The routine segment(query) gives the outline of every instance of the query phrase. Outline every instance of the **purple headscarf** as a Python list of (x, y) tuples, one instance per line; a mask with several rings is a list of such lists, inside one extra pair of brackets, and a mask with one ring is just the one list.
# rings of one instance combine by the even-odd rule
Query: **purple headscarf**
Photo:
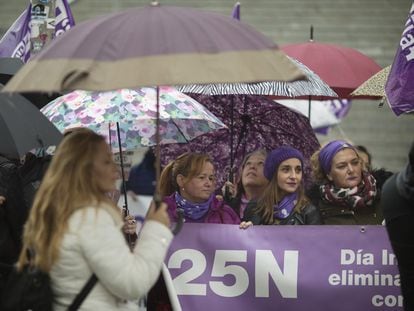
[(354, 146), (347, 142), (342, 140), (333, 140), (323, 147), (320, 151), (318, 159), (324, 173), (327, 174), (329, 173), (331, 168), (332, 162), (333, 159), (336, 154), (343, 149), (348, 148), (355, 150)]

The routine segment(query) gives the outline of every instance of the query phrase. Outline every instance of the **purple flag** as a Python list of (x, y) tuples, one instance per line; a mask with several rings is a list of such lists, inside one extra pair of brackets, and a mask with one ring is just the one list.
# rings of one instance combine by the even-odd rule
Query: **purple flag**
[(234, 5), (232, 13), (232, 17), (235, 19), (240, 20), (240, 2), (238, 2)]
[(407, 22), (406, 22), (395, 58), (390, 71), (385, 87), (385, 91), (390, 107), (397, 116), (403, 113), (414, 112), (414, 89), (412, 84), (414, 80), (414, 2), (411, 7)]
[[(0, 40), (0, 57), (13, 57), (20, 58), (23, 62), (27, 62), (30, 57), (30, 40), (32, 28), (32, 14), (31, 16), (32, 9), (30, 3), (26, 9), (11, 26), (6, 33)], [(56, 0), (55, 25), (55, 38), (75, 25), (74, 19), (67, 0)]]
[[(351, 100), (345, 99), (336, 99), (332, 100), (328, 100), (323, 102), (323, 104), (327, 105), (334, 115), (340, 120), (342, 120), (348, 113), (351, 107)], [(319, 134), (326, 135), (328, 134), (330, 128), (329, 126), (327, 127), (322, 127), (315, 129), (315, 132)]]
[(57, 0), (56, 3), (56, 10), (55, 31), (55, 37), (56, 37), (67, 31), (75, 25), (75, 22), (69, 5), (67, 1), (68, 0)]
[(30, 50), (30, 25), (31, 7), (31, 3), (27, 8), (18, 18), (12, 25), (5, 34), (0, 41), (0, 57), (11, 57), (20, 58), (24, 62), (28, 61)]

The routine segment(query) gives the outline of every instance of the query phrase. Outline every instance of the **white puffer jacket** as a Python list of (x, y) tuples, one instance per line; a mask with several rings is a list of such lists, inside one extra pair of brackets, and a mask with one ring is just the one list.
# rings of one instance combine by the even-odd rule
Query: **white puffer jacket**
[(136, 300), (147, 293), (158, 278), (164, 258), (172, 238), (172, 233), (167, 227), (155, 221), (147, 221), (141, 231), (133, 253), (129, 249), (122, 231), (123, 222), (120, 216), (110, 207), (106, 205), (98, 207), (86, 207), (74, 213), (69, 220), (67, 233), (63, 237), (59, 258), (52, 268), (50, 273), (55, 297), (54, 310), (66, 310), (87, 281), (93, 272), (97, 275), (98, 281), (83, 303), (79, 310), (136, 310), (132, 304), (125, 300)]

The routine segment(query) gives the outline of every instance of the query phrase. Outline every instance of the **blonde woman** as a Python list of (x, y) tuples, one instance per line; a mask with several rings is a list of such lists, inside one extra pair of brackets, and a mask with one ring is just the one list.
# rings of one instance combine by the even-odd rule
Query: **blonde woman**
[(177, 221), (177, 209), (183, 210), (185, 222), (198, 223), (240, 224), (240, 220), (236, 212), (223, 201), (218, 199), (214, 192), (216, 187), (214, 166), (211, 159), (207, 154), (197, 153), (184, 153), (168, 164), (163, 170), (160, 179), (160, 193), (164, 201), (168, 206), (168, 212), (173, 223)]
[(131, 251), (127, 244), (122, 231), (124, 224), (119, 210), (106, 194), (115, 189), (115, 184), (118, 174), (111, 152), (103, 137), (88, 130), (76, 131), (64, 138), (56, 153), (37, 193), (24, 231), (23, 248), (18, 263), (18, 269), (29, 263), (26, 254), (28, 249), (35, 253), (33, 264), (40, 269), (50, 273), (54, 295), (54, 310), (66, 310), (92, 274), (96, 274), (98, 281), (83, 303), (81, 310), (134, 310), (134, 305), (125, 301), (135, 300), (146, 294), (158, 277), (165, 254), (172, 238), (169, 228), (169, 220), (165, 204), (155, 211), (151, 206), (147, 219), (136, 244), (135, 248)]
[(342, 140), (332, 140), (313, 154), (311, 158), (312, 171), (315, 184), (308, 192), (310, 198), (320, 209), (323, 221), (326, 225), (369, 225), (380, 224), (383, 218), (380, 209), (378, 208), (379, 194), (376, 181), (372, 174), (365, 169), (363, 163), (357, 150), (352, 144)]

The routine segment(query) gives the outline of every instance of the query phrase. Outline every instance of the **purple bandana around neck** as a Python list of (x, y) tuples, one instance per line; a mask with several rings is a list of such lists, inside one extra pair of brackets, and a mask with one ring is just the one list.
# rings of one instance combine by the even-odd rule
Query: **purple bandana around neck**
[(297, 193), (295, 192), (284, 197), (279, 204), (275, 204), (273, 207), (273, 214), (275, 218), (280, 219), (286, 219), (292, 212), (295, 206), (295, 202), (297, 199)]
[(342, 140), (334, 140), (329, 143), (323, 147), (320, 151), (318, 159), (321, 166), (325, 174), (329, 173), (331, 169), (332, 161), (335, 155), (341, 150), (345, 148), (351, 148), (355, 150), (354, 146), (347, 142)]
[(195, 220), (197, 220), (203, 217), (208, 211), (210, 207), (210, 205), (214, 197), (213, 193), (206, 202), (202, 203), (194, 203), (190, 202), (182, 197), (178, 192), (175, 192), (175, 201), (177, 205), (177, 208), (179, 208), (183, 209), (185, 218), (189, 218)]

